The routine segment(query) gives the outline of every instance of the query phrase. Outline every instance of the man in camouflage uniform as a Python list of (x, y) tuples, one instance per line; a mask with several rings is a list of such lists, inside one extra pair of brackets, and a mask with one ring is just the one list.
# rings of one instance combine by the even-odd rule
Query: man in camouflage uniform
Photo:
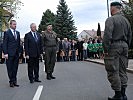
[(125, 93), (127, 85), (128, 78), (127, 76), (126, 69), (128, 66), (128, 49), (131, 42), (131, 39), (132, 35), (130, 23), (128, 21), (121, 12), (122, 5), (118, 2), (112, 2), (111, 5), (111, 13), (112, 17), (110, 17), (106, 20), (105, 27), (105, 33), (103, 39), (103, 44), (105, 56), (104, 62), (105, 60), (105, 67), (107, 72), (108, 78), (108, 79), (111, 84), (112, 89), (115, 91), (115, 95), (111, 98), (110, 96), (108, 99), (109, 100), (127, 100), (127, 97)]
[(47, 78), (48, 80), (55, 79), (55, 77), (53, 77), (52, 73), (54, 72), (54, 68), (56, 59), (57, 46), (58, 46), (57, 38), (57, 34), (53, 31), (52, 30), (52, 25), (50, 24), (47, 25), (47, 30), (42, 33), (42, 38), (43, 44), (45, 55), (45, 71), (47, 75)]

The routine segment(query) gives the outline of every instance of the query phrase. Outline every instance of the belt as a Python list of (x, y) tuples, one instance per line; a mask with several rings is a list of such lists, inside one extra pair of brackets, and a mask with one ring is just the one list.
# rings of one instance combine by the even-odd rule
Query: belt
[(113, 40), (115, 41), (111, 41), (111, 43), (124, 43), (122, 42), (126, 43), (128, 43), (124, 40)]

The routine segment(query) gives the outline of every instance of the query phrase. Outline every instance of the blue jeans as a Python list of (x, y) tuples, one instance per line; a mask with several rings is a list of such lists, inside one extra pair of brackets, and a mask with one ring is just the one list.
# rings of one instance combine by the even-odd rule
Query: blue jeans
[(87, 59), (87, 50), (83, 50), (83, 55), (84, 59)]

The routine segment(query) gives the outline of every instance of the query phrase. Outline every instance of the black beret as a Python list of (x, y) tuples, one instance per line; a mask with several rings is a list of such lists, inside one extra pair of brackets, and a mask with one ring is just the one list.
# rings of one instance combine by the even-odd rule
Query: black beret
[(119, 2), (113, 2), (112, 1), (111, 6), (121, 6), (123, 5)]

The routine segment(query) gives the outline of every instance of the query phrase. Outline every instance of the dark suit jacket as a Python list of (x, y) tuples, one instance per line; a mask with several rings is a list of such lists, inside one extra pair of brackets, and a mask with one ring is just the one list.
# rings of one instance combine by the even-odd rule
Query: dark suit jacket
[(73, 46), (73, 43), (71, 43), (71, 50), (76, 50), (77, 48), (77, 46), (75, 42)]
[(16, 41), (13, 35), (13, 34), (9, 28), (5, 33), (4, 31), (3, 45), (3, 50), (4, 54), (8, 54), (10, 56), (16, 56), (14, 55), (19, 54), (19, 53), (20, 49), (19, 51), (20, 47), (20, 34), (17, 30), (16, 32), (17, 36), (17, 40)]
[(42, 55), (43, 52), (42, 45), (42, 41), (41, 37), (39, 33), (36, 33), (38, 39), (36, 43), (34, 36), (33, 38), (32, 32), (30, 32), (26, 34), (24, 38), (24, 43), (25, 53), (26, 57), (28, 55), (30, 57), (39, 57), (41, 53)]

